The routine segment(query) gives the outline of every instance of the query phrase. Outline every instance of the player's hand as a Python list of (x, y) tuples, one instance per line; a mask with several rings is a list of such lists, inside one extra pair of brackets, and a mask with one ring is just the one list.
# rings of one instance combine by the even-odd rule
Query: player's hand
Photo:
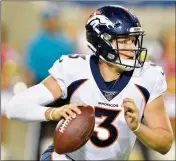
[(134, 100), (133, 100), (129, 98), (125, 98), (123, 101), (122, 105), (120, 106), (124, 107), (124, 116), (129, 128), (133, 131), (137, 129), (139, 125), (139, 111), (135, 104)]
[(53, 110), (53, 108), (49, 111), (47, 119), (48, 117), (49, 119), (47, 120), (53, 120), (57, 121), (61, 119), (62, 118), (68, 119), (69, 116), (73, 117), (71, 118), (76, 118), (77, 113), (78, 114), (81, 114), (81, 110), (77, 107), (83, 106), (84, 107), (88, 105), (82, 104), (67, 104), (69, 105), (65, 105), (59, 108), (54, 108)]

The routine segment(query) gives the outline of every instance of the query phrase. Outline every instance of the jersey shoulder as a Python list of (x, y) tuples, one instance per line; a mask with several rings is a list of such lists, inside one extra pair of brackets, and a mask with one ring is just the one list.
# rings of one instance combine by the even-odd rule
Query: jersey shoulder
[(63, 70), (67, 70), (65, 72), (71, 73), (80, 72), (84, 70), (86, 70), (87, 66), (89, 62), (90, 56), (88, 55), (74, 54), (70, 54), (72, 55), (65, 55), (61, 57), (58, 61), (60, 64), (64, 66)]
[(133, 76), (133, 80), (132, 78), (133, 83), (140, 85), (144, 87), (150, 92), (152, 92), (154, 90), (159, 93), (161, 93), (160, 91), (165, 91), (167, 87), (166, 81), (165, 78), (165, 74), (161, 66), (159, 66), (154, 63), (150, 61), (146, 62), (145, 62), (142, 68), (136, 69), (135, 70)]
[(145, 62), (142, 68), (138, 69), (137, 68), (134, 72), (134, 76), (148, 77), (148, 79), (152, 79), (156, 80), (156, 78), (165, 76), (165, 74), (161, 66), (157, 65), (153, 62), (152, 61), (149, 61)]
[(79, 66), (79, 64), (84, 64), (86, 60), (87, 61), (90, 57), (90, 55), (76, 54), (71, 54), (69, 55), (65, 55), (61, 56), (61, 57), (58, 61), (62, 62), (63, 60), (64, 62), (65, 63), (69, 63), (70, 65), (74, 64), (74, 66), (77, 62)]
[(50, 71), (50, 74), (52, 70), (53, 72), (52, 73), (56, 73), (58, 76), (60, 75), (64, 76), (65, 80), (68, 79), (66, 80), (74, 81), (80, 79), (84, 79), (82, 78), (88, 77), (90, 66), (89, 68), (90, 55), (73, 54), (71, 55), (65, 55), (61, 56), (61, 58), (56, 61), (53, 66), (52, 69), (48, 70)]

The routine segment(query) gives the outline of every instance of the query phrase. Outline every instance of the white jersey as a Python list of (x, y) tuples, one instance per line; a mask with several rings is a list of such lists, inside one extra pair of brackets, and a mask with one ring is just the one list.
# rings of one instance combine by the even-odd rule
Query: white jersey
[(94, 131), (92, 136), (88, 142), (84, 146), (78, 150), (74, 152), (66, 154), (75, 160), (127, 160), (130, 154), (135, 142), (136, 138), (135, 134), (130, 130), (125, 120), (124, 115), (124, 110), (121, 106), (122, 102), (124, 98), (129, 98), (133, 99), (138, 109), (139, 109), (140, 119), (142, 119), (143, 114), (145, 106), (157, 97), (163, 94), (166, 89), (166, 83), (164, 74), (161, 67), (153, 65), (147, 61), (142, 68), (132, 71), (123, 73), (120, 79), (114, 86), (112, 89), (108, 89), (105, 84), (103, 79), (99, 71), (97, 57), (88, 55), (87, 56), (79, 55), (62, 56), (53, 66), (48, 72), (56, 79), (62, 90), (62, 98), (69, 99), (70, 103), (84, 103), (90, 105), (95, 108), (95, 113), (96, 119)]

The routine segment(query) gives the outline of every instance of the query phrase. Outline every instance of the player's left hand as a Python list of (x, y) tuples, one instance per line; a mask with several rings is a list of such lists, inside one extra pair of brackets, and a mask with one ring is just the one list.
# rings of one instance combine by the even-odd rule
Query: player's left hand
[(123, 101), (122, 105), (120, 106), (124, 107), (124, 116), (129, 128), (133, 131), (137, 129), (139, 125), (139, 111), (135, 104), (134, 100), (133, 100), (129, 98), (125, 98)]

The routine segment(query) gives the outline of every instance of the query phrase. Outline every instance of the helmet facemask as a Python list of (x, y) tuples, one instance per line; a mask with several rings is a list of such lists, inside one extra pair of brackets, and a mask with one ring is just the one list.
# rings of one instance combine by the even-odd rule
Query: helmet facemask
[[(147, 54), (147, 49), (142, 47), (144, 33), (137, 33), (129, 35), (120, 35), (122, 36), (111, 35), (104, 33), (98, 38), (100, 38), (98, 46), (98, 50), (96, 51), (96, 55), (100, 57), (99, 58), (109, 63), (118, 67), (122, 70), (129, 71), (134, 69), (135, 68), (141, 68), (143, 65), (145, 61)], [(121, 38), (126, 38), (131, 36), (135, 36), (136, 38), (135, 45), (135, 49), (120, 49), (118, 46), (118, 39)], [(125, 51), (130, 51), (134, 53), (134, 57), (129, 59), (124, 59), (120, 57), (120, 53), (122, 53)], [(116, 41), (116, 48), (113, 47), (112, 40), (115, 39)]]
[[(105, 46), (107, 46), (104, 43), (101, 45), (100, 44), (101, 48), (103, 44), (104, 44), (103, 49), (101, 52), (105, 53), (103, 54), (101, 53), (102, 56), (99, 57), (107, 62), (119, 67), (120, 69), (128, 71), (133, 69), (136, 68), (141, 68), (143, 65), (145, 61), (147, 54), (147, 49), (143, 48), (142, 46), (143, 38), (144, 34), (142, 33), (139, 34), (135, 34), (123, 36), (111, 36), (111, 35), (104, 34), (103, 39), (106, 43), (106, 44), (110, 46), (109, 50), (106, 51), (104, 47)], [(135, 48), (133, 49), (125, 49), (119, 48), (118, 43), (118, 39), (121, 38), (126, 38), (130, 36), (135, 36), (136, 38), (135, 44)], [(134, 53), (134, 57), (128, 59), (124, 59), (120, 57), (120, 53), (127, 52), (125, 51), (129, 51)], [(115, 37), (116, 43), (116, 49), (112, 44), (112, 39), (114, 39), (114, 37)], [(107, 40), (108, 38), (110, 39), (108, 40)], [(110, 38), (111, 37), (111, 40)], [(107, 48), (108, 49), (108, 46)]]

